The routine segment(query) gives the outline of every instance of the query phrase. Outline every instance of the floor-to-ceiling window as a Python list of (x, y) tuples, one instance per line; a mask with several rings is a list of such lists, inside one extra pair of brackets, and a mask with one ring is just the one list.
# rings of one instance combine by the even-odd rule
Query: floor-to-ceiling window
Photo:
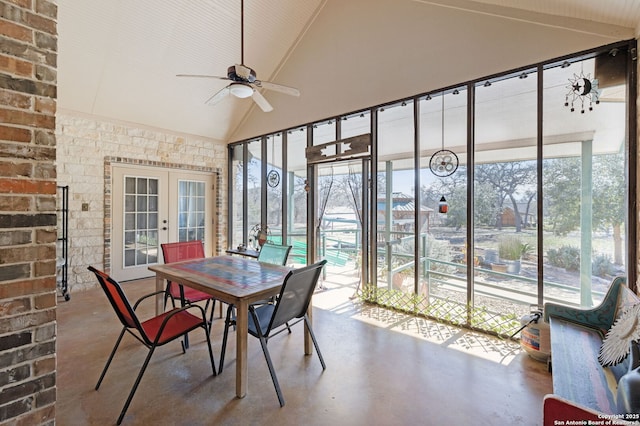
[(474, 131), (474, 224), (473, 247), (475, 268), (473, 292), (474, 320), (479, 327), (494, 328), (501, 332), (500, 326), (506, 322), (508, 326), (521, 316), (530, 312), (530, 306), (537, 304), (537, 190), (537, 74), (534, 69), (475, 84)]
[(263, 221), (262, 214), (263, 184), (266, 185), (266, 176), (263, 176), (263, 160), (262, 147), (262, 140), (258, 139), (248, 143), (248, 158), (246, 164), (247, 171), (246, 172), (247, 179), (245, 184), (246, 198), (246, 211), (245, 215), (248, 228), (247, 242), (250, 247), (258, 247), (259, 231), (264, 228), (265, 223)]
[(467, 267), (472, 266), (473, 253), (467, 252), (467, 126), (467, 89), (463, 86), (438, 93), (433, 93), (421, 99), (419, 105), (420, 205), (421, 215), (419, 239), (421, 263), (419, 292), (428, 303), (423, 302), (422, 311), (426, 314), (437, 317), (456, 318), (458, 322), (467, 322), (466, 308), (469, 304)]
[(237, 247), (244, 244), (247, 244), (245, 227), (244, 206), (244, 165), (244, 156), (245, 144), (240, 145), (234, 145), (229, 148), (229, 193), (233, 195), (229, 203), (229, 223), (230, 223), (228, 239), (230, 247)]
[[(375, 172), (367, 186), (376, 190), (367, 197), (372, 238), (368, 243), (371, 269), (365, 285), (376, 290), (365, 294), (372, 301), (504, 334), (518, 328), (520, 317), (549, 299), (583, 307), (598, 304), (614, 275), (635, 274), (635, 266), (627, 260), (636, 253), (628, 235), (635, 235), (633, 203), (629, 203), (629, 172), (637, 150), (636, 137), (625, 124), (629, 115), (635, 116), (635, 99), (628, 99), (627, 78), (635, 78), (636, 71), (626, 53), (636, 43), (632, 41), (495, 75), (342, 116), (322, 120), (277, 134), (231, 145), (230, 155), (243, 148), (253, 162), (266, 155), (267, 166), (250, 165), (242, 184), (233, 185), (230, 205), (246, 197), (247, 217), (231, 219), (256, 222), (253, 197), (268, 181), (267, 177), (253, 178), (252, 170), (287, 169), (286, 208), (277, 222), (287, 224), (287, 241), (304, 254), (305, 244), (314, 244), (319, 255), (341, 262), (361, 264), (362, 258), (348, 251), (357, 246), (363, 222), (357, 215), (363, 211), (353, 190), (367, 171), (354, 162), (327, 162), (309, 165), (305, 161), (306, 146), (326, 145), (370, 132), (372, 149), (365, 157)], [(315, 241), (307, 241), (307, 195), (313, 195)], [(286, 150), (286, 164), (277, 165), (278, 150)], [(274, 207), (278, 196), (267, 202), (267, 210)], [(256, 148), (266, 139), (266, 152)]]
[(282, 133), (266, 136), (267, 165), (266, 178), (266, 187), (267, 191), (266, 202), (266, 223), (272, 240), (281, 243), (283, 234), (283, 222), (284, 218), (283, 209), (283, 187), (284, 182), (282, 178), (283, 168), (283, 152)]
[(286, 220), (287, 226), (287, 244), (292, 246), (289, 258), (289, 262), (294, 265), (305, 265), (307, 261), (307, 203), (308, 189), (307, 166), (305, 158), (305, 151), (307, 144), (307, 127), (302, 127), (286, 132), (287, 160), (287, 184), (286, 188), (287, 198)]
[[(587, 306), (597, 305), (606, 291), (613, 275), (624, 275), (626, 271), (626, 222), (628, 191), (627, 159), (630, 154), (626, 134), (627, 94), (626, 75), (626, 55), (624, 51), (616, 51), (567, 60), (543, 71), (543, 109), (543, 217), (541, 222), (544, 240), (544, 299)], [(595, 90), (600, 93), (596, 99)]]
[(415, 159), (415, 118), (413, 101), (403, 101), (399, 103), (379, 108), (377, 121), (378, 141), (377, 190), (375, 204), (377, 235), (377, 247), (378, 269), (376, 273), (378, 286), (406, 293), (414, 293), (414, 278), (416, 269), (415, 248), (419, 231), (415, 229), (416, 195), (414, 157)]

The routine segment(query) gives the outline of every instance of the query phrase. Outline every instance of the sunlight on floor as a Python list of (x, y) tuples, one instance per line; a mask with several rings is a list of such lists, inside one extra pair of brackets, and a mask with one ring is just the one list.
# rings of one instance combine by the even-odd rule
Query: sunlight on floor
[(335, 273), (327, 274), (327, 278), (323, 281), (313, 298), (314, 307), (335, 312), (341, 314), (347, 314), (366, 323), (385, 328), (392, 331), (403, 333), (437, 344), (504, 365), (509, 365), (522, 351), (518, 342), (499, 338), (482, 333), (395, 311), (372, 305), (364, 304), (356, 294), (356, 288), (359, 280), (346, 270), (342, 273)]

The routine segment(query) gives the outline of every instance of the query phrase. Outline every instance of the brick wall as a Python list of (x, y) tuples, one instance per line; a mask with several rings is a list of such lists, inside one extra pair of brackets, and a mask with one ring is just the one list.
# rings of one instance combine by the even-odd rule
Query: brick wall
[(52, 424), (55, 416), (56, 380), (55, 338), (56, 334), (56, 193), (56, 144), (55, 131), (57, 36), (57, 6), (55, 2), (44, 0), (0, 0), (0, 365), (0, 422), (29, 425)]
[[(69, 287), (71, 292), (97, 286), (95, 276), (86, 270), (91, 265), (110, 271), (111, 211), (110, 201), (111, 169), (113, 165), (126, 164), (191, 171), (218, 172), (220, 179), (217, 185), (218, 201), (218, 215), (215, 221), (217, 242), (214, 252), (221, 253), (221, 247), (226, 247), (227, 163), (227, 145), (221, 141), (123, 122), (117, 122), (67, 111), (58, 111), (56, 120), (58, 184), (69, 186)], [(88, 210), (82, 211), (82, 204), (87, 204)]]

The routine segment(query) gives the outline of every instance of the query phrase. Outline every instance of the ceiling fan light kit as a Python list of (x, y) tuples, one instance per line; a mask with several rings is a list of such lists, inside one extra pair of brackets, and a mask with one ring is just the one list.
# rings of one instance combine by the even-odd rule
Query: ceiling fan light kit
[(226, 77), (197, 74), (178, 74), (177, 77), (205, 78), (231, 81), (230, 84), (217, 92), (204, 102), (208, 105), (215, 105), (224, 99), (230, 94), (242, 99), (252, 97), (253, 101), (265, 112), (273, 111), (273, 108), (263, 95), (256, 89), (260, 88), (277, 91), (292, 96), (300, 96), (300, 92), (294, 88), (265, 81), (258, 80), (256, 72), (252, 69), (244, 65), (244, 0), (241, 3), (241, 63), (228, 67)]
[(231, 94), (239, 98), (245, 98), (250, 97), (253, 93), (254, 89), (247, 85), (240, 83), (231, 83), (229, 86), (229, 90)]

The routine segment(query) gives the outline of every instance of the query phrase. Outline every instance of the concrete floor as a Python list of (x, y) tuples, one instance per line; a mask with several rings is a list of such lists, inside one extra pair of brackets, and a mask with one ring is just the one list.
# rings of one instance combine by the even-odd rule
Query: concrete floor
[[(314, 328), (327, 365), (324, 373), (316, 356), (303, 356), (302, 325), (297, 325), (291, 335), (281, 334), (270, 341), (269, 346), (286, 403), (280, 408), (258, 340), (249, 337), (249, 391), (244, 399), (235, 399), (235, 338), (230, 338), (223, 374), (212, 377), (204, 336), (200, 330), (191, 333), (191, 348), (183, 355), (178, 341), (157, 349), (123, 421), (123, 425), (499, 425), (539, 425), (542, 421), (542, 398), (552, 391), (551, 377), (545, 365), (530, 358), (515, 343), (362, 304), (356, 299), (350, 299), (354, 286), (325, 282), (324, 289), (314, 295)], [(71, 293), (71, 301), (58, 300), (58, 360), (56, 424), (61, 425), (114, 425), (147, 351), (132, 336), (125, 337), (98, 392), (93, 389), (120, 329), (120, 324), (101, 289)], [(132, 301), (154, 289), (154, 280), (148, 279), (124, 283), (123, 287)], [(216, 364), (219, 358), (223, 321), (216, 319), (211, 334)], [(143, 316), (153, 314), (153, 302), (141, 311)]]

